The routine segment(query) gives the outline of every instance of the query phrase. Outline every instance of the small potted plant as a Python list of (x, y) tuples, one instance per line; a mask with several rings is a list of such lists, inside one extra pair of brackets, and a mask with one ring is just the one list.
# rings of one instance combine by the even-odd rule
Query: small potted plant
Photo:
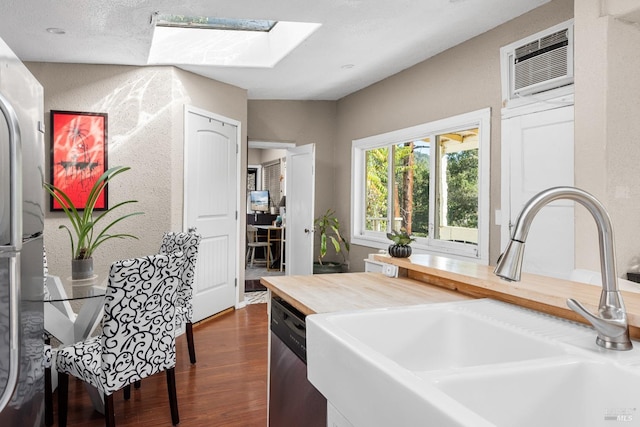
[[(320, 254), (317, 262), (314, 262), (313, 271), (314, 274), (332, 273), (339, 273), (343, 271), (343, 265), (346, 260), (344, 253), (349, 251), (349, 243), (342, 235), (340, 231), (340, 224), (333, 210), (329, 209), (325, 213), (314, 220), (315, 232), (320, 237)], [(341, 254), (343, 262), (323, 261), (328, 252), (330, 242), (336, 254)]]
[(138, 238), (133, 235), (124, 233), (108, 234), (109, 229), (128, 217), (144, 214), (140, 211), (123, 215), (104, 225), (101, 231), (95, 231), (96, 226), (102, 224), (104, 218), (118, 208), (124, 205), (138, 202), (134, 200), (129, 200), (118, 203), (105, 211), (94, 217), (94, 209), (100, 195), (109, 181), (119, 174), (130, 169), (130, 167), (116, 166), (105, 171), (96, 181), (90, 191), (83, 211), (81, 213), (74, 205), (70, 197), (61, 189), (49, 183), (43, 184), (46, 191), (61, 205), (72, 226), (60, 225), (59, 229), (66, 229), (71, 242), (72, 260), (72, 280), (80, 280), (90, 278), (93, 274), (93, 252), (105, 241), (115, 238)]
[(392, 257), (405, 258), (410, 256), (412, 252), (411, 246), (409, 246), (411, 242), (415, 241), (415, 238), (413, 238), (409, 235), (404, 227), (399, 230), (401, 231), (393, 230), (385, 235), (394, 243), (389, 246), (388, 251)]

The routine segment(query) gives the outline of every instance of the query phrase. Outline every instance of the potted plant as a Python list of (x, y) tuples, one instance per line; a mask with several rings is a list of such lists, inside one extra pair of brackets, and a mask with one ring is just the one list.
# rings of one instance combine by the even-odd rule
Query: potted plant
[(78, 280), (90, 278), (93, 274), (93, 253), (105, 241), (115, 238), (138, 238), (128, 233), (107, 234), (109, 230), (116, 224), (129, 217), (144, 214), (140, 211), (123, 215), (105, 225), (101, 232), (95, 229), (98, 223), (102, 224), (107, 215), (124, 205), (138, 202), (134, 199), (121, 202), (104, 211), (94, 218), (94, 211), (96, 203), (105, 187), (114, 177), (130, 169), (130, 167), (116, 166), (105, 171), (96, 181), (90, 191), (83, 211), (79, 212), (68, 195), (61, 189), (49, 183), (43, 183), (45, 190), (61, 205), (72, 226), (62, 225), (58, 228), (67, 230), (71, 242), (72, 260), (72, 280)]
[[(314, 274), (332, 273), (342, 273), (344, 261), (346, 261), (345, 252), (349, 251), (349, 242), (343, 238), (340, 229), (340, 223), (332, 209), (328, 209), (325, 213), (314, 220), (315, 231), (320, 239), (320, 251), (318, 261), (314, 262), (313, 271)], [(336, 255), (341, 254), (343, 262), (327, 261), (323, 261), (328, 252), (329, 242), (333, 248)]]
[(407, 232), (406, 228), (402, 227), (400, 231), (394, 230), (386, 234), (387, 238), (394, 242), (389, 246), (388, 251), (392, 257), (405, 258), (410, 256), (412, 252), (411, 246), (409, 246), (411, 242), (416, 241)]

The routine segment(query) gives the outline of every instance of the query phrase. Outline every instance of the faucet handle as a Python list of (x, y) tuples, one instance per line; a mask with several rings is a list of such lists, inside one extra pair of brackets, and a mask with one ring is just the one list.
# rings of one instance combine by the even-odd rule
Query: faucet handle
[(596, 316), (591, 313), (580, 303), (574, 299), (568, 299), (567, 302), (568, 307), (591, 323), (598, 333), (596, 341), (598, 345), (608, 349), (621, 350), (631, 350), (633, 346), (629, 337), (628, 325), (624, 311), (620, 318), (607, 319)]

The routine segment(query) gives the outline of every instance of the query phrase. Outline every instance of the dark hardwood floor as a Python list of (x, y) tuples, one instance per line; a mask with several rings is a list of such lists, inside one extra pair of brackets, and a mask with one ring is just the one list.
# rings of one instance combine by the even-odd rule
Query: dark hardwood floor
[[(185, 334), (177, 338), (177, 350), (176, 380), (180, 420), (180, 426), (230, 426), (245, 427), (266, 425), (268, 320), (266, 304), (250, 304), (246, 308), (228, 313), (193, 327), (197, 358), (196, 365), (190, 365)], [(136, 426), (170, 426), (171, 422), (165, 374), (161, 373), (143, 380), (141, 389), (132, 388), (130, 401), (124, 401), (122, 390), (114, 395), (116, 423), (117, 427)], [(104, 417), (94, 410), (82, 383), (70, 377), (69, 389), (68, 425), (72, 427), (104, 426)], [(57, 426), (57, 393), (54, 393), (54, 415)]]

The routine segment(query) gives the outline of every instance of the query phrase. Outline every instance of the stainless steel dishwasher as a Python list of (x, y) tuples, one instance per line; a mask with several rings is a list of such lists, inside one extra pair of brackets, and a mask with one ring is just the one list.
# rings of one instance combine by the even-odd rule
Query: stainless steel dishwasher
[(271, 302), (271, 343), (269, 417), (269, 427), (325, 427), (327, 422), (327, 402), (324, 396), (307, 380), (306, 357), (306, 334), (305, 315), (280, 298), (273, 296)]

